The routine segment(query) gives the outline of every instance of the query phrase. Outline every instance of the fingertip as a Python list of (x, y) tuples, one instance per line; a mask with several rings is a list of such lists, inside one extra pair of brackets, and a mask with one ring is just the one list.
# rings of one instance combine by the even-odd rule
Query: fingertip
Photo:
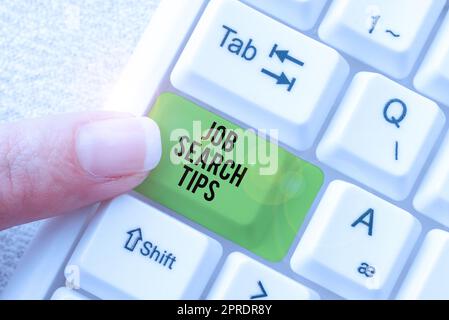
[(124, 176), (137, 174), (149, 171), (155, 167), (159, 161), (161, 156), (161, 145), (159, 128), (153, 120), (145, 117), (132, 117), (128, 118), (120, 118), (110, 119), (92, 122), (82, 125), (78, 130), (76, 140), (76, 152), (80, 166), (87, 172), (93, 176), (107, 178)]

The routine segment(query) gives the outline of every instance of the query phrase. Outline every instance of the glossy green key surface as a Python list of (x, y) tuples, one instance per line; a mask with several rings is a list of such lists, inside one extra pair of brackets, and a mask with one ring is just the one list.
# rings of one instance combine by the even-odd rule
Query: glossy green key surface
[(160, 126), (162, 141), (162, 158), (160, 163), (136, 190), (143, 195), (202, 225), (268, 260), (279, 261), (285, 256), (323, 182), (323, 175), (320, 169), (313, 165), (300, 159), (276, 145), (258, 136), (252, 131), (245, 131), (238, 126), (210, 112), (183, 98), (171, 93), (165, 93), (160, 96), (149, 115)]

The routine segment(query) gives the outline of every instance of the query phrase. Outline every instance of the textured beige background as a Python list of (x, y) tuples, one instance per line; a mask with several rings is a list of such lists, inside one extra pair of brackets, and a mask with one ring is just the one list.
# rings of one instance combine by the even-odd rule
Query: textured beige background
[[(100, 109), (106, 92), (118, 77), (152, 15), (160, 0), (5, 0), (0, 2), (0, 123), (49, 114), (92, 109)], [(38, 222), (14, 228), (0, 232), (0, 292), (5, 285), (35, 232)]]

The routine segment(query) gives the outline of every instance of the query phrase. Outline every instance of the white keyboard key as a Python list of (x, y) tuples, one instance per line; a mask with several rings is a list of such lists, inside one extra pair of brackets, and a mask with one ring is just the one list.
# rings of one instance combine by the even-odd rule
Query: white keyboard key
[(324, 163), (396, 200), (403, 200), (409, 193), (444, 125), (445, 117), (439, 107), (432, 101), (378, 74), (362, 72), (356, 75), (334, 118), (317, 150), (317, 156)]
[(423, 93), (449, 106), (449, 40), (449, 14), (447, 14), (444, 22), (421, 66), (414, 80), (414, 86)]
[(300, 30), (308, 30), (314, 27), (315, 24), (327, 1), (328, 0), (281, 0), (283, 1), (275, 0), (241, 0), (267, 14), (275, 17), (285, 23)]
[(430, 167), (414, 199), (413, 204), (416, 210), (423, 214), (448, 227), (449, 227), (449, 133), (447, 133), (446, 137)]
[(209, 294), (208, 299), (219, 300), (260, 300), (264, 299), (273, 300), (281, 299), (292, 300), (306, 300), (319, 299), (319, 296), (313, 291), (291, 279), (264, 265), (240, 253), (232, 253), (227, 259)]
[(429, 300), (440, 299), (449, 300), (449, 278), (448, 274), (449, 258), (449, 233), (441, 230), (434, 229), (427, 234), (423, 244), (397, 296), (398, 299), (417, 300)]
[(366, 63), (396, 78), (405, 78), (410, 72), (430, 33), (438, 18), (446, 0), (359, 0), (355, 1), (347, 0), (334, 0), (329, 10), (319, 29), (319, 35), (322, 40)]
[(236, 0), (211, 0), (171, 75), (171, 80), (174, 87), (204, 102), (235, 119), (257, 129), (277, 129), (279, 140), (297, 150), (304, 150), (311, 146), (348, 74), (349, 66), (336, 51), (274, 20)]
[(51, 297), (51, 300), (91, 300), (82, 294), (74, 290), (65, 287), (61, 287), (56, 290)]
[(414, 217), (403, 210), (351, 184), (341, 181), (334, 181), (328, 187), (291, 260), (291, 266), (294, 271), (345, 298), (352, 299), (387, 299), (419, 235), (421, 228), (420, 223)]
[(222, 248), (218, 242), (131, 196), (125, 195), (115, 199), (94, 218), (67, 265), (79, 267), (79, 283), (81, 288), (102, 299), (198, 299), (221, 256)]

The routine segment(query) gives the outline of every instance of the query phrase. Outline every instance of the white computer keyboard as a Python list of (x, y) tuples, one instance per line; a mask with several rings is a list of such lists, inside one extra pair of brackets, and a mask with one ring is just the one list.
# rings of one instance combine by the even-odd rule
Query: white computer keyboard
[[(11, 299), (449, 299), (449, 137), (447, 121), (449, 98), (449, 19), (446, 0), (163, 0), (106, 107), (154, 118), (161, 128), (163, 147), (161, 163), (137, 191), (44, 223), (2, 297)], [(243, 151), (258, 150), (253, 161), (224, 160), (242, 145)], [(217, 155), (207, 166), (200, 161), (206, 148)], [(195, 125), (203, 126), (199, 140), (194, 140)], [(254, 143), (252, 150), (244, 144), (245, 139)]]

